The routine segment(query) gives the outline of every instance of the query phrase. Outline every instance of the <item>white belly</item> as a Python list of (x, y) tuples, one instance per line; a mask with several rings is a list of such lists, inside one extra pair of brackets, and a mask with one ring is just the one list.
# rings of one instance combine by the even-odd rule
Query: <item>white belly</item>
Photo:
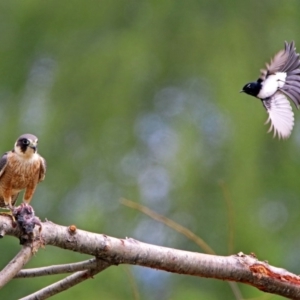
[(284, 86), (286, 77), (286, 73), (282, 72), (278, 72), (273, 75), (269, 75), (265, 81), (264, 81), (261, 89), (257, 97), (263, 99), (270, 97), (280, 88)]

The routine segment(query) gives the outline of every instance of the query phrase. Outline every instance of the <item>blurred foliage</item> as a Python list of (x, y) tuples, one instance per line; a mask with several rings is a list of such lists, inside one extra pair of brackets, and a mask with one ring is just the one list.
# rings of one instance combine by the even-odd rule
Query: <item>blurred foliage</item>
[[(233, 224), (234, 243), (230, 245), (234, 252), (256, 253), (258, 258), (299, 273), (298, 255), (300, 242), (299, 234), (300, 186), (299, 182), (300, 116), (296, 112), (296, 126), (290, 139), (286, 141), (274, 140), (263, 124), (268, 117), (259, 100), (238, 93), (244, 84), (258, 77), (260, 68), (282, 47), (284, 40), (294, 40), (300, 50), (299, 21), (300, 2), (296, 0), (236, 1), (197, 0), (179, 1), (55, 1), (28, 0), (24, 1), (1, 1), (0, 6), (0, 101), (1, 151), (10, 150), (19, 135), (28, 132), (38, 135), (40, 142), (39, 152), (46, 158), (48, 165), (46, 180), (40, 184), (32, 202), (38, 216), (63, 225), (75, 224), (80, 228), (119, 237), (129, 236), (146, 242), (193, 251), (202, 251), (198, 247), (176, 232), (140, 213), (120, 204), (119, 199), (123, 197), (139, 202), (185, 226), (201, 237), (220, 255), (228, 255), (229, 223)], [(171, 274), (133, 266), (132, 271), (137, 282), (141, 299), (234, 299), (227, 282)], [(53, 298), (60, 299), (133, 299), (133, 292), (123, 266), (113, 267), (90, 280)], [(16, 299), (53, 282), (56, 278), (12, 280), (0, 293), (2, 299)], [(83, 260), (84, 256), (47, 246), (29, 263), (30, 267)], [(1, 242), (0, 266), (4, 266), (19, 250), (18, 241), (6, 236)], [(244, 298), (258, 297), (264, 294), (251, 287), (240, 285)], [(221, 188), (220, 181), (228, 190), (230, 206)], [(281, 299), (273, 295), (270, 299)]]

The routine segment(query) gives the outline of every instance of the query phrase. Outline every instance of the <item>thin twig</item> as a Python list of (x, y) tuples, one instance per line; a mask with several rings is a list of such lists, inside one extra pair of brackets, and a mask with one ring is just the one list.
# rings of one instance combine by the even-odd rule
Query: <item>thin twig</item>
[(131, 286), (133, 295), (133, 299), (135, 300), (139, 300), (140, 298), (140, 297), (137, 284), (136, 283), (135, 279), (130, 268), (128, 268), (130, 267), (126, 265), (125, 264), (124, 269), (129, 279)]
[(234, 245), (234, 217), (232, 203), (231, 197), (228, 189), (224, 181), (220, 181), (219, 184), (222, 190), (223, 196), (226, 203), (227, 208), (228, 220), (228, 229), (229, 233), (228, 246), (228, 254), (233, 253)]
[[(146, 214), (152, 218), (158, 221), (163, 223), (168, 226), (180, 233), (184, 235), (189, 239), (196, 243), (199, 247), (205, 250), (209, 254), (215, 254), (214, 250), (211, 249), (203, 240), (188, 229), (177, 223), (172, 220), (169, 219), (164, 216), (160, 215), (148, 208), (144, 206), (130, 200), (126, 199), (122, 198), (124, 199), (121, 199), (121, 203), (125, 205), (138, 210)], [(228, 282), (229, 285), (236, 299), (236, 300), (240, 300), (243, 299), (242, 295), (238, 286), (237, 283), (233, 282)]]
[(188, 229), (168, 218), (155, 212), (144, 206), (130, 200), (122, 198), (120, 201), (123, 205), (136, 209), (156, 220), (163, 223), (173, 229), (187, 237), (189, 239), (195, 242), (200, 248), (204, 250), (205, 253), (210, 254), (215, 254), (215, 252), (205, 241)]
[[(234, 217), (232, 203), (231, 197), (227, 187), (224, 181), (220, 181), (219, 184), (222, 190), (224, 199), (226, 203), (227, 208), (228, 222), (228, 231), (229, 235), (228, 242), (228, 254), (234, 253), (233, 252), (234, 246)], [(243, 299), (243, 297), (237, 283), (235, 282), (228, 282), (232, 291), (235, 296), (236, 299), (239, 300)]]
[(81, 271), (75, 273), (59, 281), (40, 290), (32, 294), (22, 298), (19, 300), (33, 300), (40, 299), (38, 300), (46, 299), (52, 296), (68, 289), (86, 280), (91, 278), (111, 265), (103, 261), (99, 260), (97, 260), (97, 265), (89, 270)]
[(60, 274), (67, 273), (73, 273), (79, 271), (90, 269), (96, 266), (97, 264), (96, 260), (95, 258), (84, 261), (75, 263), (74, 263), (58, 265), (54, 265), (45, 267), (26, 269), (24, 269), (18, 272), (18, 273), (14, 278), (14, 279), (21, 278), (27, 278), (43, 276)]
[[(0, 273), (0, 288), (1, 288), (11, 280), (32, 257), (33, 255), (32, 247), (29, 245), (24, 245), (17, 255), (10, 261), (7, 265)], [(36, 246), (40, 243), (38, 242), (34, 242), (35, 246)]]

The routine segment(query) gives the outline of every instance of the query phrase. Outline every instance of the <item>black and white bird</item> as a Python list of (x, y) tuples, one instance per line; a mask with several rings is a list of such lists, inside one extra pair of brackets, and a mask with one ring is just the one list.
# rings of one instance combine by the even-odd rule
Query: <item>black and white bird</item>
[(269, 115), (269, 117), (266, 123), (272, 122), (268, 132), (274, 130), (274, 136), (285, 139), (289, 137), (292, 131), (294, 124), (294, 114), (288, 98), (293, 101), (297, 109), (299, 109), (300, 103), (300, 63), (299, 54), (297, 54), (294, 42), (289, 43), (285, 41), (285, 49), (278, 52), (271, 61), (270, 64), (266, 64), (266, 69), (261, 69), (261, 75), (257, 81), (246, 84), (241, 91), (260, 99), (262, 103)]

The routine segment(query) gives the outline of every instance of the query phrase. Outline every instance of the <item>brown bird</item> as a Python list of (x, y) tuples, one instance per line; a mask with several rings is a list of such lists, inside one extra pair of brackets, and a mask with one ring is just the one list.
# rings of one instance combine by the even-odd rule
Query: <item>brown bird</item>
[(31, 134), (24, 134), (19, 137), (16, 142), (13, 150), (5, 153), (0, 160), (0, 207), (4, 207), (13, 210), (20, 191), (25, 190), (22, 201), (29, 205), (35, 191), (37, 184), (45, 179), (46, 163), (45, 159), (38, 154), (37, 151), (38, 138)]

